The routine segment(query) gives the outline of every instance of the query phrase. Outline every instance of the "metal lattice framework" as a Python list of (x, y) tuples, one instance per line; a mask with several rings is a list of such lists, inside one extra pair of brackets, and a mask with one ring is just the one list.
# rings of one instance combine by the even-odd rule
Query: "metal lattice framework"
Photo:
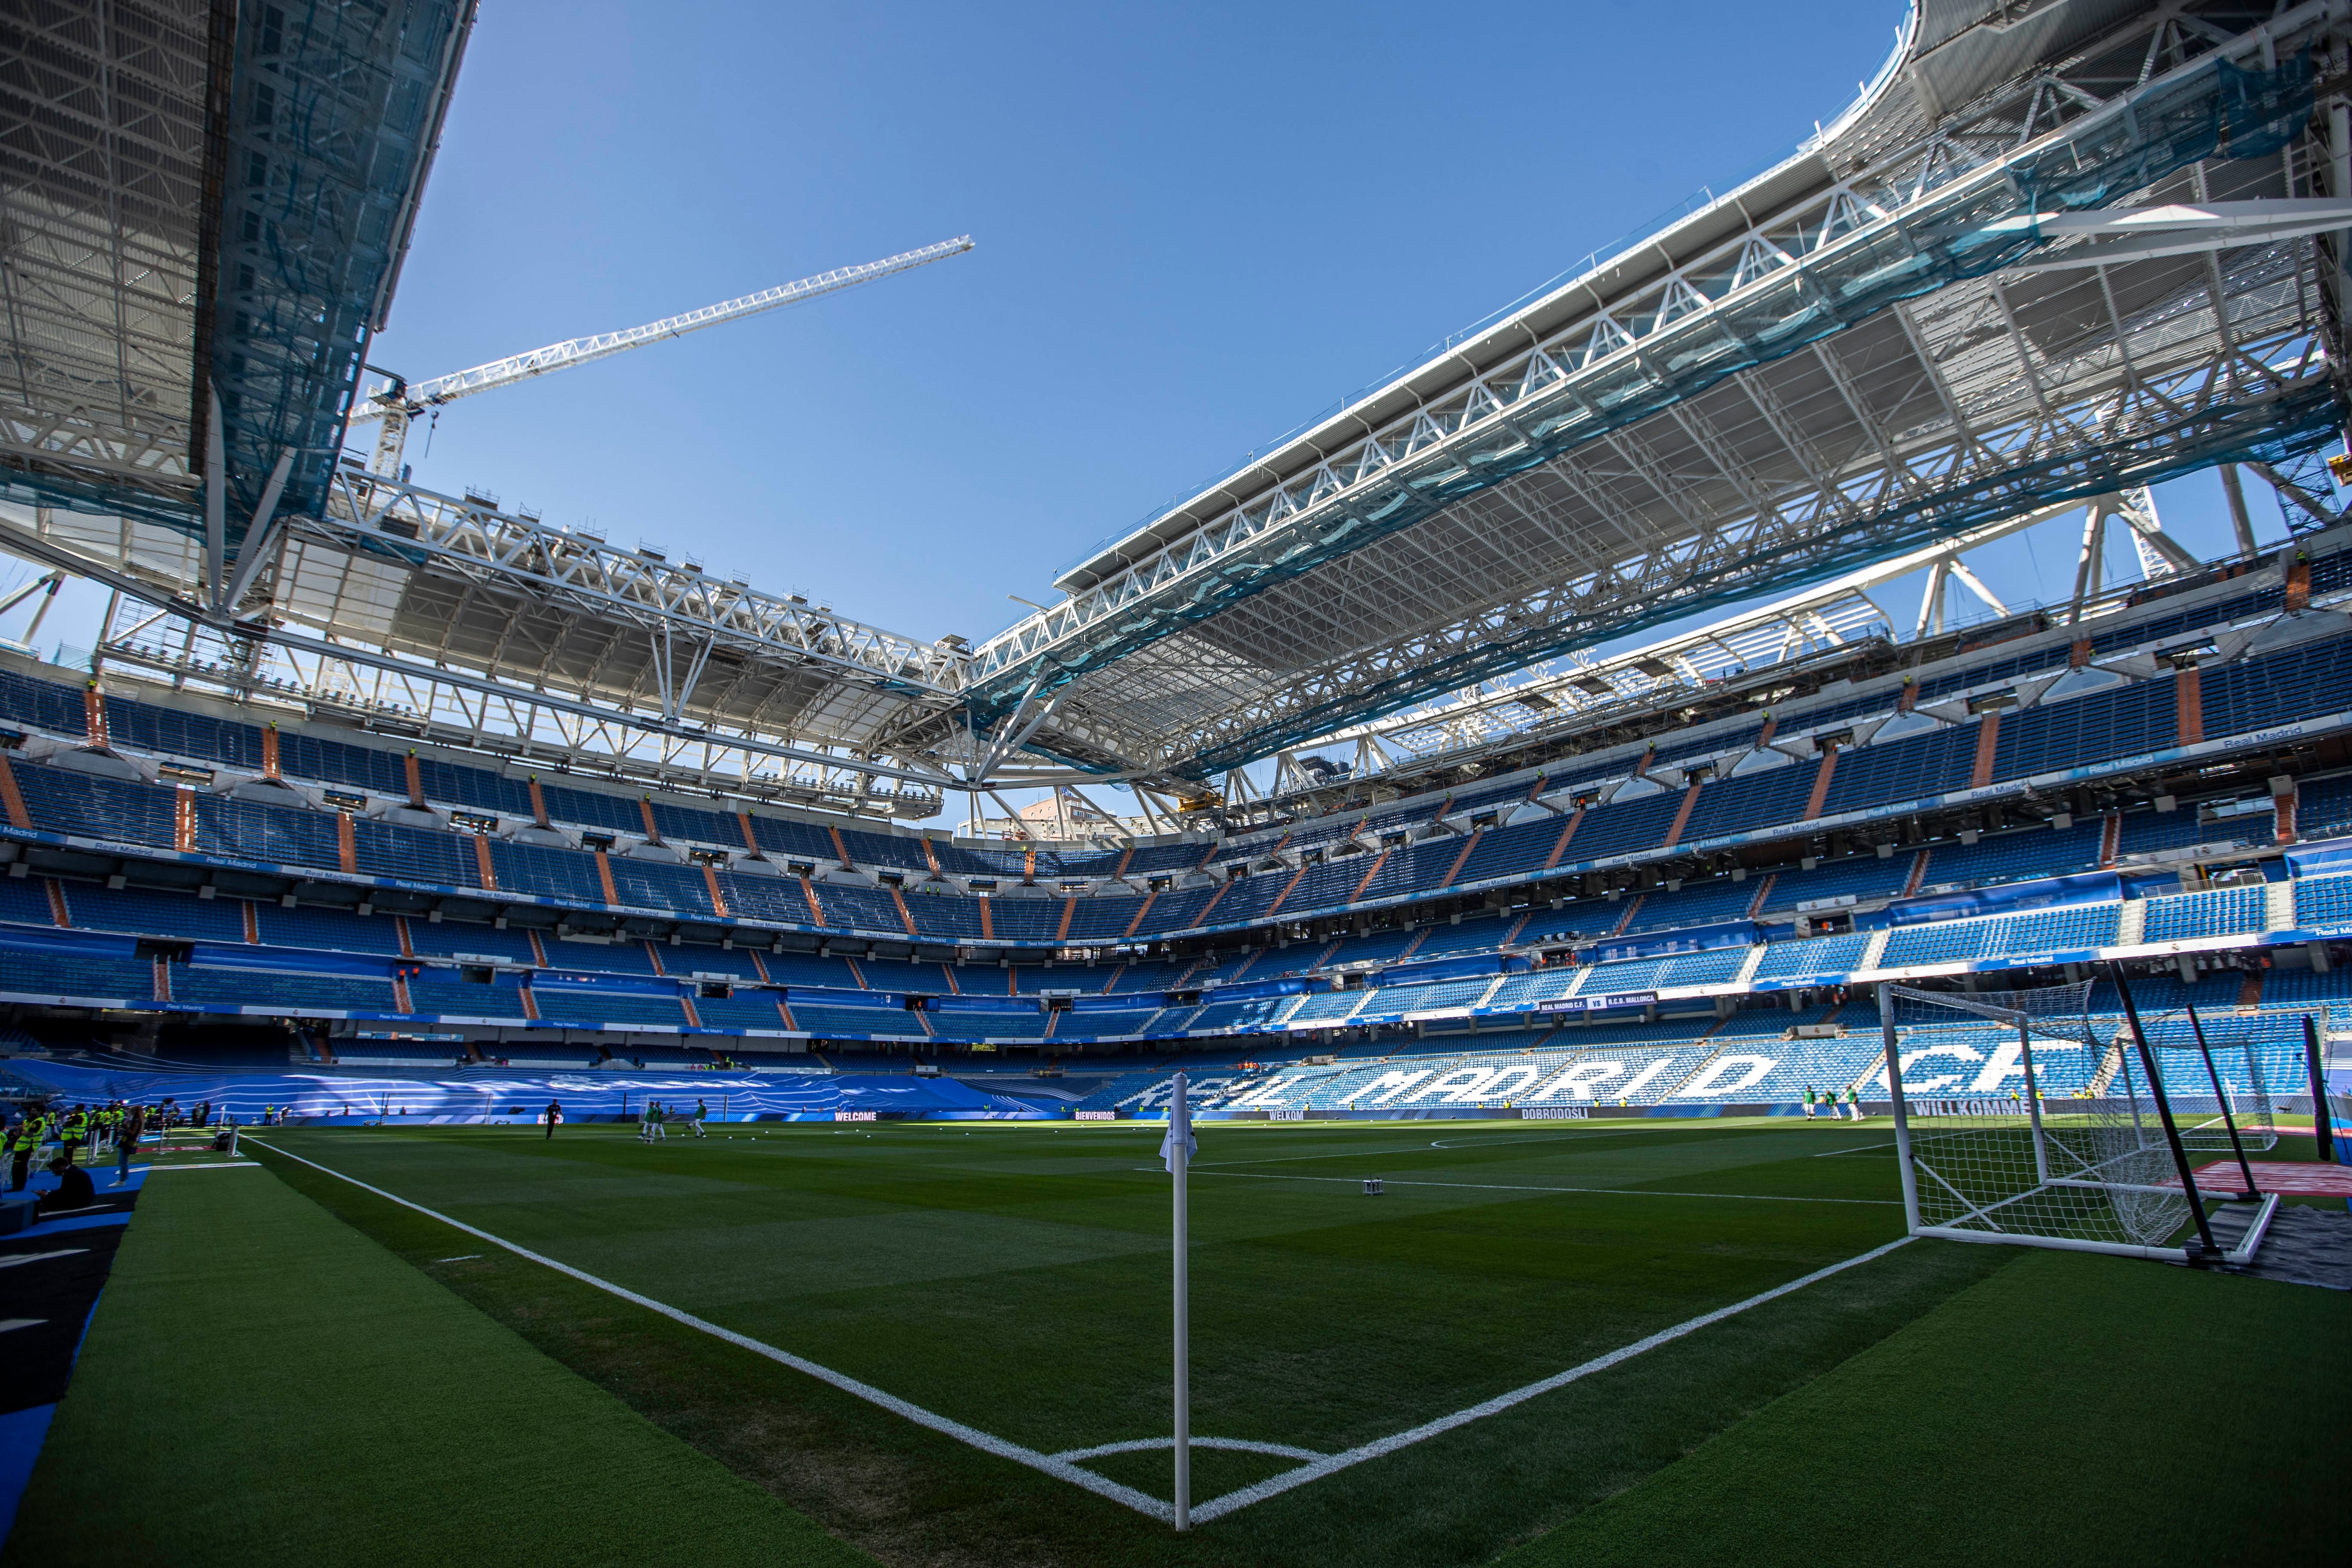
[[(2121, 497), (2154, 479), (2221, 461), (2293, 478), (2341, 419), (2334, 352), (2339, 272), (2309, 206), (2299, 224), (2182, 219), (2152, 240), (2120, 239), (2096, 216), (2169, 205), (2345, 196), (2351, 146), (2331, 148), (2314, 110), (2341, 103), (2348, 0), (2013, 5), (1920, 0), (1879, 76), (1853, 107), (1790, 157), (1425, 362), (1065, 574), (1068, 598), (972, 651), (847, 620), (650, 550), (623, 549), (467, 498), (332, 465), (370, 322), (380, 322), (469, 23), (472, 0), (393, 0), (374, 10), (36, 1), (0, 23), (0, 268), (15, 380), (0, 386), (0, 546), (115, 589), (100, 659), (262, 702), (674, 786), (719, 788), (928, 816), (946, 791), (1117, 777), (1208, 800), (1208, 781), (1242, 764), (1338, 739), (1412, 762), (1507, 745), (1734, 668), (1803, 659), (1887, 620), (1865, 593), (1879, 568), (1929, 562), (1939, 582), (1959, 548), (2059, 507), (2139, 514)], [(1643, 656), (1597, 659), (1587, 649), (1709, 609), (1720, 623)], [(2222, 238), (2203, 249), (2180, 239), (2181, 222), (2203, 221)]]
[(279, 510), (315, 514), (322, 506), (367, 341), (383, 324), (474, 14), (474, 0), (388, 0), (368, 6), (314, 0), (242, 7), (202, 0), (26, 0), (0, 17), (0, 302), (7, 328), (0, 372), (0, 485), (19, 503), (76, 506), (146, 519), (205, 541), (205, 597), (215, 602), (250, 531), (266, 536)]
[(2149, 9), (2092, 37), (2062, 16), (2036, 28), (1955, 28), (1928, 3), (1862, 103), (1792, 160), (1417, 370), (1063, 577), (1070, 598), (983, 645), (975, 657), (971, 710), (1001, 734), (1033, 725), (1029, 749), (1079, 763), (1200, 777), (1670, 616), (1834, 574), (2022, 512), (2098, 497), (2193, 467), (2315, 444), (2337, 418), (2324, 338), (2333, 282), (2309, 239), (2031, 274), (2005, 269), (2053, 251), (2019, 216), (2132, 203), (2299, 196), (2325, 192), (2306, 134), (2315, 45), (2340, 19), (2336, 7)]
[(0, 305), (7, 332), (0, 350), (0, 453), (11, 468), (78, 486), (124, 482), (188, 516), (199, 500), (190, 446), (207, 91), (210, 7), (131, 3), (100, 9), (67, 3), (11, 5), (0, 23)]

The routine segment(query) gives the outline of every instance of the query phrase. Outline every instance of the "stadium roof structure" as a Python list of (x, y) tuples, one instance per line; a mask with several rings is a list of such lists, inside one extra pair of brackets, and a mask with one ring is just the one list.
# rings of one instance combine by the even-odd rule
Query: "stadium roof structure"
[[(1884, 68), (1848, 110), (1775, 166), (1489, 321), (1059, 575), (1066, 598), (979, 647), (906, 637), (470, 495), (446, 496), (337, 456), (370, 336), (383, 322), (473, 16), (473, 0), (217, 6), (44, 0), (0, 26), (0, 148), (11, 237), (0, 255), (10, 374), (0, 386), (0, 548), (115, 588), (97, 662), (296, 712), (660, 785), (927, 817), (949, 791), (1122, 779), (1211, 805), (1218, 774), (1330, 740), (1474, 749), (1508, 740), (1498, 716), (1627, 697), (1639, 659), (1593, 671), (1601, 645), (1706, 613), (1729, 617), (1706, 644), (1744, 667), (1861, 629), (1873, 571), (1914, 557), (1955, 572), (1960, 543), (2084, 502), (2128, 512), (2136, 486), (2218, 462), (2294, 468), (2342, 427), (2336, 260), (2324, 235), (2352, 221), (2314, 105), (2339, 90), (2348, 0), (2274, 8), (2251, 0), (1917, 0)], [(1724, 660), (1651, 650), (1652, 661), (1702, 680)], [(2329, 504), (2282, 479), (2320, 521)]]
[(2195, 203), (2272, 201), (2284, 216), (2330, 188), (2308, 125), (2338, 5), (1917, 3), (1886, 63), (1853, 107), (1778, 165), (1480, 328), (1061, 574), (1065, 597), (977, 649), (968, 699), (976, 726), (1033, 727), (1028, 746), (1076, 765), (1196, 780), (1638, 629), (1832, 576), (2017, 515), (2091, 500), (2212, 463), (2307, 455), (2342, 426), (2333, 346), (2335, 268), (2315, 239), (2277, 227), (2217, 250), (2133, 242), (2118, 216), (2183, 224)]
[(215, 582), (244, 556), (247, 533), (268, 533), (279, 517), (321, 511), (366, 345), (387, 311), (475, 9), (474, 0), (392, 0), (370, 6), (300, 0), (240, 6), (194, 0), (28, 0), (0, 20), (0, 195), (7, 226), (0, 260), (0, 297), (8, 316), (0, 374), (0, 481), (9, 500), (127, 518), (197, 542)]

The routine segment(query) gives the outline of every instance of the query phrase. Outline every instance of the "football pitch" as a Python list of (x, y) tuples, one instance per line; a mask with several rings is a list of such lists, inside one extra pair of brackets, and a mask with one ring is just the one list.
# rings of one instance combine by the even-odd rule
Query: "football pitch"
[[(1150, 1125), (714, 1125), (710, 1136), (641, 1144), (628, 1127), (273, 1131), (247, 1142), (270, 1175), (214, 1180), (201, 1202), (234, 1205), (269, 1186), (413, 1279), (404, 1262), (692, 1448), (884, 1563), (1379, 1564), (1654, 1561), (1654, 1530), (1717, 1529), (1717, 1550), (1756, 1555), (1760, 1537), (1802, 1542), (1753, 1512), (1786, 1476), (1834, 1509), (1875, 1493), (1867, 1468), (1910, 1443), (1903, 1495), (2074, 1494), (2064, 1455), (2145, 1413), (2096, 1358), (2168, 1355), (2143, 1324), (2172, 1320), (2199, 1345), (2266, 1335), (2262, 1313), (2318, 1313), (2331, 1348), (2267, 1344), (2256, 1360), (2342, 1382), (2347, 1318), (2337, 1294), (2162, 1267), (1904, 1238), (1888, 1129), (1780, 1122), (1612, 1128), (1535, 1123), (1202, 1124), (1191, 1187), (1194, 1533), (1171, 1532), (1170, 1182)], [(2138, 1462), (2210, 1479), (2221, 1431), (2205, 1422)], [(2260, 1395), (2222, 1420), (2276, 1424), (2263, 1400), (2295, 1401), (2282, 1378), (2245, 1367)], [(2147, 1384), (2158, 1408), (2232, 1371), (2225, 1362)], [(473, 1455), (485, 1488), (451, 1497), (496, 1512), (497, 1455)], [(395, 1350), (430, 1384), (441, 1328)], [(2042, 1428), (2037, 1396), (2076, 1414), (2072, 1436)], [(2016, 1376), (2053, 1332), (2061, 1370)], [(2038, 1270), (2052, 1279), (1990, 1300), (1981, 1289)], [(2013, 1515), (1971, 1513), (1955, 1545)], [(2226, 1465), (2269, 1462), (2239, 1434)], [(578, 1485), (619, 1484), (589, 1458)], [(2240, 1499), (2274, 1521), (2275, 1498)]]

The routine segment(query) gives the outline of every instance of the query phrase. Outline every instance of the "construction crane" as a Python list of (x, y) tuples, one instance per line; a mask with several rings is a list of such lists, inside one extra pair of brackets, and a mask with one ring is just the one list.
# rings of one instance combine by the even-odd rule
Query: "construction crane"
[(973, 249), (968, 235), (869, 263), (837, 269), (630, 329), (570, 340), (464, 371), (414, 384), (394, 375), (353, 409), (349, 423), (381, 422), (370, 470), (391, 478), (400, 474), (407, 431), (415, 417), (456, 399), (577, 365), (722, 322), (738, 320), (910, 269)]

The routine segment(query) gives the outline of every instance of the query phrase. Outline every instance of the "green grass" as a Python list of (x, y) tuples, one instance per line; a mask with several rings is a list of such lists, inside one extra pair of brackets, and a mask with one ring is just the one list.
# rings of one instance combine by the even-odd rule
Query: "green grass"
[(0, 1563), (15, 1565), (143, 1563), (258, 1564), (468, 1563), (745, 1564), (841, 1567), (872, 1561), (540, 1352), (263, 1172), (210, 1171), (159, 1177), (143, 1193)]
[(1974, 1568), (1988, 1563), (2295, 1563), (2332, 1558), (2352, 1531), (2343, 1402), (2352, 1391), (2352, 1298), (2338, 1292), (2080, 1255), (2032, 1253), (1655, 1476), (1503, 1561), (1503, 1568), (1654, 1564), (1665, 1539), (1680, 1561), (1801, 1565), (1895, 1563)]
[[(284, 1149), (1032, 1448), (1049, 1452), (1168, 1433), (1168, 1182), (1138, 1129), (885, 1127), (869, 1131), (801, 1127), (643, 1148), (625, 1131), (582, 1130), (550, 1143), (524, 1129), (277, 1133)], [(1813, 1155), (1885, 1139), (1885, 1131), (1708, 1126), (1607, 1130), (1408, 1125), (1367, 1129), (1204, 1128), (1193, 1195), (1194, 1432), (1338, 1451), (1448, 1414), (1892, 1240), (1902, 1233), (1891, 1159)], [(286, 1179), (669, 1429), (887, 1561), (1418, 1564), (1481, 1563), (1624, 1488), (2010, 1262), (1995, 1249), (1916, 1244), (1578, 1384), (1232, 1514), (1181, 1542), (1139, 1513), (947, 1438), (509, 1254), (438, 1264), (479, 1246), (346, 1184), (278, 1160)], [(1196, 1501), (1286, 1467), (1255, 1456), (1202, 1455)], [(1101, 1460), (1099, 1473), (1166, 1497), (1165, 1452)], [(1387, 1177), (1388, 1196), (1360, 1194), (1368, 1173)]]
[[(66, 1525), (137, 1498), (131, 1518), (229, 1542), (244, 1565), (354, 1559), (322, 1543), (384, 1539), (515, 1561), (551, 1518), (547, 1561), (664, 1561), (646, 1538), (779, 1563), (860, 1560), (988, 1568), (1055, 1563), (1403, 1568), (1562, 1560), (1783, 1558), (2108, 1560), (2112, 1540), (2155, 1562), (2200, 1560), (2343, 1525), (2292, 1500), (2347, 1456), (2325, 1413), (2344, 1387), (2347, 1297), (2147, 1265), (1921, 1240), (1496, 1415), (1213, 1520), (1186, 1538), (1118, 1503), (930, 1431), (820, 1382), (249, 1142), (273, 1173), (173, 1175), (145, 1200), (36, 1489), (43, 1531), (5, 1563), (92, 1552)], [(1051, 1452), (1168, 1433), (1168, 1185), (1148, 1128), (888, 1125), (749, 1129), (645, 1148), (622, 1128), (277, 1131), (268, 1143), (1030, 1448)], [(1529, 1125), (1204, 1126), (1193, 1191), (1194, 1432), (1338, 1451), (1446, 1415), (1898, 1238), (1902, 1221), (1885, 1129), (1719, 1121), (1609, 1128)], [(1293, 1460), (1198, 1451), (1196, 1501), (1267, 1479)], [(1098, 1475), (1164, 1498), (1170, 1460), (1164, 1449), (1094, 1460)], [(205, 1182), (269, 1189), (268, 1212), (247, 1217)], [(2170, 1524), (2218, 1489), (2231, 1500), (2203, 1532)]]

